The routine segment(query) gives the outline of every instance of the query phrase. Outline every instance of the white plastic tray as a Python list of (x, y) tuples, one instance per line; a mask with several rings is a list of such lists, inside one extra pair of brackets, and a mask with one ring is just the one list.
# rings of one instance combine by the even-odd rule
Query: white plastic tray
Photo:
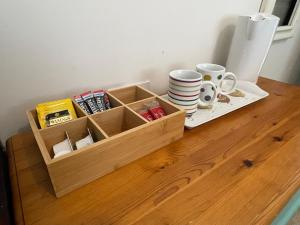
[[(208, 122), (214, 119), (229, 113), (235, 110), (243, 107), (264, 98), (270, 94), (263, 90), (255, 84), (247, 81), (238, 81), (237, 88), (246, 95), (243, 97), (233, 97), (229, 95), (227, 96), (231, 99), (229, 103), (216, 102), (212, 109), (198, 109), (192, 116), (185, 118), (185, 128), (191, 129), (200, 125)], [(164, 96), (164, 98), (168, 99), (167, 95)]]

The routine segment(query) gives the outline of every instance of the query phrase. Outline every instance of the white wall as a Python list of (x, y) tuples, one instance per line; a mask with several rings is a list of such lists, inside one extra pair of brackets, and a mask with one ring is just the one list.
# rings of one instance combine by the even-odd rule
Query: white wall
[(283, 82), (300, 84), (300, 22), (299, 17), (296, 22), (295, 29), (294, 38), (286, 39), (278, 41), (274, 41), (271, 47), (267, 58), (261, 72), (261, 75), (268, 78), (281, 81)]
[(129, 0), (125, 1), (109, 0), (41, 0), (0, 0), (0, 101), (2, 106), (0, 110), (0, 136), (2, 140), (15, 133), (28, 128), (25, 110), (33, 107), (40, 102), (70, 96), (83, 90), (110, 86), (144, 80), (150, 80), (155, 91), (161, 92), (166, 89), (168, 72), (175, 68), (192, 68), (199, 62), (215, 62), (224, 63), (233, 29), (234, 18), (239, 14), (246, 14), (258, 12), (260, 0), (245, 0), (241, 1), (231, 0), (190, 0), (186, 1), (176, 0)]
[[(126, 83), (145, 80), (151, 80), (154, 91), (161, 92), (166, 88), (168, 71), (175, 68), (193, 68), (198, 62), (213, 62), (222, 64), (226, 63), (226, 58), (234, 26), (235, 17), (240, 14), (249, 14), (258, 12), (261, 0), (244, 0), (240, 1), (230, 0), (191, 0), (187, 1), (173, 0), (153, 0), (149, 1), (139, 0), (120, 1), (112, 0), (71, 0), (46, 0), (42, 1), (36, 0), (19, 1), (15, 0), (0, 0), (0, 99), (2, 107), (0, 109), (0, 138), (4, 140), (13, 134), (28, 128), (25, 110), (33, 107), (40, 102), (70, 96), (81, 91), (95, 88), (115, 86)], [(300, 72), (300, 26), (298, 21), (295, 35), (292, 39), (276, 42), (272, 46), (263, 69), (262, 74), (271, 78), (287, 82), (300, 82), (299, 76)]]

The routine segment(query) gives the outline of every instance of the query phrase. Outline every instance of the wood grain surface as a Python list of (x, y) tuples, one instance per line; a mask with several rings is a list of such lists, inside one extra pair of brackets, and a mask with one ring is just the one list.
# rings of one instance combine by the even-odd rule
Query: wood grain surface
[(269, 224), (294, 192), (300, 187), (300, 87), (281, 83), (260, 77), (259, 86), (270, 93), (270, 97), (253, 104), (194, 129), (185, 131), (183, 138), (103, 177), (59, 199), (55, 197), (48, 175), (43, 164), (42, 158), (32, 133), (19, 134), (9, 139), (7, 143), (10, 162), (10, 171), (15, 212), (15, 218), (16, 224), (89, 224), (117, 224), (124, 225), (131, 224), (152, 225), (169, 224), (234, 225)]

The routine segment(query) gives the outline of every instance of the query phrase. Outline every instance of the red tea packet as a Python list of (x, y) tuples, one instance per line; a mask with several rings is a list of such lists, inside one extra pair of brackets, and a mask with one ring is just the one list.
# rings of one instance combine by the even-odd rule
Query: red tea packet
[(147, 104), (146, 105), (148, 109), (148, 110), (154, 119), (158, 119), (164, 116), (166, 116), (166, 112), (164, 110), (160, 105), (158, 101), (153, 101)]
[(147, 120), (149, 121), (153, 121), (154, 119), (150, 113), (147, 109), (143, 109), (138, 112), (138, 113)]

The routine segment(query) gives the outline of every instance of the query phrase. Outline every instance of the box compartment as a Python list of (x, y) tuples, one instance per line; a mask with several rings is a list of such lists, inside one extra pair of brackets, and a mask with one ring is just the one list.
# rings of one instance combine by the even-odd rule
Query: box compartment
[(107, 93), (110, 103), (112, 109), (118, 107), (122, 106), (123, 105), (121, 101), (120, 101), (109, 93)]
[(66, 123), (51, 127), (43, 129), (42, 129), (40, 133), (42, 138), (44, 141), (46, 148), (47, 152), (50, 156), (52, 158), (54, 157), (53, 146), (54, 145), (66, 139), (66, 132), (68, 133), (69, 137), (74, 149), (76, 149), (75, 146), (75, 142), (87, 136), (88, 132), (88, 128), (93, 138), (94, 142), (97, 142), (102, 140), (106, 138), (106, 136), (104, 132), (102, 133), (100, 129), (91, 119), (87, 117), (84, 117), (79, 119), (72, 121), (72, 123)]
[[(164, 110), (168, 116), (176, 112), (181, 111), (175, 106), (174, 106), (167, 102), (163, 99), (156, 97), (152, 97), (140, 101), (129, 104), (128, 105), (129, 109), (130, 108), (137, 113), (139, 113), (140, 110), (145, 109), (145, 104), (151, 103), (153, 100), (157, 101)], [(161, 120), (163, 118), (162, 116)]]
[(109, 91), (109, 93), (118, 99), (123, 103), (126, 104), (134, 102), (148, 98), (153, 97), (154, 97), (154, 95), (143, 88), (142, 88), (138, 86), (130, 86), (132, 87), (128, 87), (117, 89), (116, 89)]
[(118, 107), (120, 108), (113, 109), (107, 112), (105, 110), (104, 112), (93, 115), (91, 117), (103, 130), (108, 136), (113, 136), (117, 134), (121, 133), (139, 126), (145, 124), (146, 122), (141, 118), (127, 108), (125, 107)]

